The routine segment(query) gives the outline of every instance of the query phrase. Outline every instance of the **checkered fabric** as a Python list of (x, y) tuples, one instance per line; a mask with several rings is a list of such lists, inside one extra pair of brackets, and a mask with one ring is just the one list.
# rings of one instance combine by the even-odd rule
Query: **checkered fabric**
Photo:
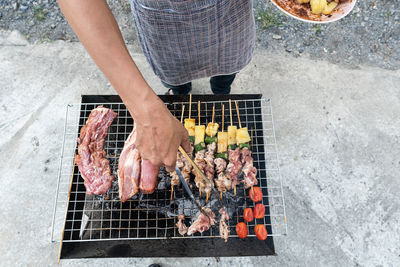
[(132, 0), (131, 5), (136, 24), (139, 39), (144, 53), (155, 74), (163, 81), (172, 85), (180, 85), (199, 78), (236, 73), (248, 64), (252, 57), (255, 41), (255, 26), (251, 0)]

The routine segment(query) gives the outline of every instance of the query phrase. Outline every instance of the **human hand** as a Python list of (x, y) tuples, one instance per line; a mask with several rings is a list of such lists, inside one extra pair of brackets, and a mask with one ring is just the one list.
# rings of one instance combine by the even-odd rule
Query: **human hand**
[(166, 167), (167, 171), (173, 171), (175, 168), (177, 152), (179, 145), (183, 147), (185, 151), (190, 152), (191, 148), (187, 131), (183, 126), (169, 111), (161, 100), (154, 94), (139, 106), (133, 108), (131, 113), (134, 118), (137, 135), (135, 144), (143, 158), (149, 160), (153, 165)]

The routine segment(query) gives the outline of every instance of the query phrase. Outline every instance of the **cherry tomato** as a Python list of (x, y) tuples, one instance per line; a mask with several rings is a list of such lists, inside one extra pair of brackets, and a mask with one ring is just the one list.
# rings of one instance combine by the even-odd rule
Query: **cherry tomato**
[(255, 226), (254, 230), (256, 235), (259, 240), (264, 240), (266, 239), (268, 234), (266, 229), (264, 225), (260, 224), (259, 224)]
[(251, 208), (246, 208), (244, 211), (243, 216), (245, 221), (249, 222), (253, 221), (254, 218), (253, 211)]
[(258, 202), (262, 200), (263, 196), (263, 194), (261, 188), (257, 187), (252, 187), (254, 188), (250, 188), (249, 193), (250, 198), (255, 202)]
[(255, 205), (254, 210), (254, 218), (258, 219), (262, 219), (264, 217), (265, 213), (265, 206), (261, 203), (259, 203)]
[(247, 225), (243, 222), (239, 222), (236, 226), (236, 230), (237, 234), (239, 237), (239, 238), (243, 239), (247, 237), (248, 233)]

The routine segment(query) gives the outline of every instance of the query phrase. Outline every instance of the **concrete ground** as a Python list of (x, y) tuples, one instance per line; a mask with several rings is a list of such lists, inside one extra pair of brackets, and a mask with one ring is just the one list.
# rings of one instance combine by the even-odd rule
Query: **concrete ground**
[[(63, 266), (85, 266), (96, 265), (117, 266), (130, 265), (144, 266), (156, 262), (166, 266), (360, 266), (400, 266), (400, 185), (399, 181), (400, 171), (400, 72), (360, 66), (352, 69), (327, 62), (281, 56), (257, 50), (251, 64), (239, 74), (234, 84), (232, 93), (262, 93), (267, 99), (272, 97), (281, 170), (283, 176), (289, 231), (287, 237), (276, 238), (277, 257), (163, 259), (117, 259), (61, 260)], [(79, 43), (57, 42), (30, 46), (17, 33), (11, 34), (2, 32), (0, 36), (0, 181), (0, 213), (2, 220), (0, 227), (0, 265), (8, 266), (21, 265), (44, 266), (57, 264), (58, 244), (50, 242), (51, 224), (63, 128), (65, 104), (79, 101), (80, 94), (115, 94), (115, 92)], [(155, 91), (162, 94), (165, 90), (154, 75), (137, 47), (129, 47), (134, 59)], [(208, 82), (204, 79), (194, 82), (194, 93), (210, 93)]]

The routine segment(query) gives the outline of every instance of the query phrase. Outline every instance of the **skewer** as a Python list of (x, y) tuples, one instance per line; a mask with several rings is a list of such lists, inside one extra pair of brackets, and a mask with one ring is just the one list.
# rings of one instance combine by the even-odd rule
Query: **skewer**
[(185, 105), (183, 105), (182, 110), (180, 122), (183, 123), (183, 119), (185, 107)]
[(229, 99), (229, 104), (230, 118), (230, 125), (233, 126), (232, 113), (231, 103), (231, 99)]
[(224, 104), (222, 104), (222, 132), (224, 132)]
[(191, 116), (191, 110), (192, 98), (192, 94), (190, 94), (189, 99), (189, 117), (188, 117), (190, 120)]
[(201, 120), (200, 112), (201, 114), (200, 109), (201, 105), (200, 107), (200, 101), (198, 101), (198, 124), (200, 127), (201, 124), (200, 122)]
[(214, 120), (215, 110), (215, 104), (213, 104), (212, 118), (212, 124), (214, 124)]
[[(251, 128), (250, 131), (250, 137), (251, 135), (250, 140), (250, 144), (252, 148), (253, 142), (253, 128)], [(252, 194), (254, 195), (253, 186), (251, 186), (251, 190), (250, 188)]]
[[(232, 112), (231, 101), (229, 98), (229, 102), (230, 118), (230, 123), (232, 127), (233, 125)], [(234, 196), (236, 196), (236, 185), (234, 185)], [(240, 119), (238, 115), (239, 121), (239, 125), (240, 123)], [(235, 102), (237, 108), (237, 103), (235, 100)], [(238, 113), (238, 110), (237, 111)]]
[[(185, 105), (184, 106), (183, 104), (182, 109), (181, 115), (180, 122), (183, 123), (183, 119), (184, 115)], [(171, 187), (171, 192), (170, 201), (174, 200), (173, 199), (174, 186), (172, 184)]]
[(236, 109), (238, 118), (239, 127), (242, 128), (241, 125), (240, 117), (239, 112), (237, 101), (235, 100)]

